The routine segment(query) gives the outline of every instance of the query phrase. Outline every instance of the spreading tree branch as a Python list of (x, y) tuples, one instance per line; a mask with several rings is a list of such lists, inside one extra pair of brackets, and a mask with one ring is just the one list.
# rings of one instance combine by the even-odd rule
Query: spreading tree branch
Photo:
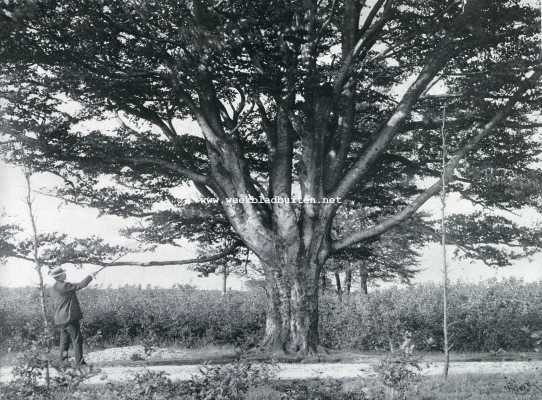
[[(360, 31), (360, 37), (356, 44), (346, 56), (343, 61), (341, 68), (337, 74), (334, 84), (334, 94), (336, 95), (340, 94), (344, 86), (348, 80), (351, 74), (353, 66), (363, 50), (371, 47), (375, 42), (375, 38), (386, 23), (389, 11), (390, 11), (393, 0), (377, 0), (366, 19)], [(383, 10), (379, 18), (375, 21), (374, 21), (378, 13), (383, 7)]]
[[(516, 104), (523, 96), (527, 90), (531, 89), (539, 80), (542, 75), (542, 67), (538, 67), (528, 78), (525, 78), (514, 94), (494, 117), (482, 127), (478, 131), (462, 148), (458, 150), (454, 156), (447, 162), (444, 173), (444, 177), (449, 183), (453, 178), (453, 172), (463, 158), (476, 147), (481, 140), (485, 137), (498, 125), (505, 120)], [(391, 228), (398, 225), (410, 217), (433, 196), (438, 193), (441, 187), (442, 178), (441, 178), (417, 197), (412, 203), (395, 215), (368, 229), (357, 232), (345, 238), (335, 241), (332, 245), (332, 250), (337, 251), (345, 248), (357, 243), (379, 235), (385, 232)]]
[(175, 266), (210, 262), (219, 260), (235, 252), (236, 249), (240, 246), (240, 242), (237, 241), (223, 251), (213, 255), (189, 259), (179, 260), (155, 261), (142, 262), (134, 261), (124, 261), (108, 262), (110, 263), (95, 261), (91, 263), (97, 265), (104, 267), (131, 266), (145, 267), (162, 266)]
[(149, 157), (139, 157), (127, 158), (119, 157), (112, 160), (117, 160), (125, 163), (134, 165), (149, 164), (159, 166), (171, 171), (176, 172), (185, 177), (190, 179), (195, 182), (203, 185), (212, 186), (212, 180), (208, 177), (202, 174), (193, 171), (187, 168), (182, 167), (175, 163)]
[(445, 40), (439, 47), (422, 70), (416, 79), (403, 96), (395, 110), (376, 135), (374, 140), (365, 150), (339, 183), (330, 197), (337, 197), (344, 198), (354, 186), (359, 179), (367, 173), (370, 167), (374, 162), (386, 149), (391, 141), (397, 133), (401, 125), (410, 114), (412, 108), (419, 98), (427, 86), (433, 79), (436, 74), (440, 71), (453, 56), (455, 52), (452, 49), (449, 41)]

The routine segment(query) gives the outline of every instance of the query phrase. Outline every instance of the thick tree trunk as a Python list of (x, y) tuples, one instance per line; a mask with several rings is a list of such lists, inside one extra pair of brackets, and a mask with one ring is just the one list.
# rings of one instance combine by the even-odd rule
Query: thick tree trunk
[[(285, 346), (288, 336), (287, 326), (284, 325), (281, 309), (281, 302), (278, 285), (277, 286), (276, 280), (271, 273), (267, 272), (266, 281), (266, 298), (267, 302), (266, 315), (266, 321), (264, 337), (261, 344), (264, 349), (273, 353), (285, 352)], [(289, 310), (285, 310), (288, 315), (289, 315)]]
[(262, 343), (263, 349), (275, 353), (293, 353), (303, 356), (317, 353), (319, 341), (318, 330), (318, 304), (319, 278), (314, 265), (307, 265), (302, 262), (290, 268), (291, 275), (283, 274), (284, 269), (276, 266), (268, 266), (266, 276), (267, 311), (266, 318), (265, 334)]

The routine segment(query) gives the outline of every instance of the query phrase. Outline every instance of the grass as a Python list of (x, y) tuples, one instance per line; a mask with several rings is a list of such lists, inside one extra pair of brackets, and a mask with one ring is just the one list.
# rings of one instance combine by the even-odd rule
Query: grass
[[(412, 400), (542, 400), (542, 389), (537, 386), (542, 377), (542, 371), (535, 371), (527, 373), (510, 372), (490, 375), (478, 373), (453, 375), (446, 380), (439, 376), (422, 377), (420, 381), (413, 384), (407, 393), (406, 399)], [(271, 381), (267, 388), (260, 388), (255, 392), (264, 395), (266, 391), (283, 393), (289, 393), (293, 390), (299, 394), (301, 386), (310, 389), (306, 392), (311, 394), (310, 399), (316, 400), (347, 399), (357, 399), (362, 397), (354, 396), (362, 391), (368, 394), (368, 399), (384, 399), (376, 395), (386, 389), (378, 379), (373, 377), (340, 380), (328, 379), (294, 380), (287, 380)], [(108, 387), (104, 384), (83, 385), (81, 390), (93, 396), (83, 398), (106, 400), (110, 397), (98, 395)], [(205, 350), (205, 354), (210, 355), (220, 353), (225, 349), (215, 348), (209, 348)], [(131, 384), (127, 383), (120, 383), (119, 388), (129, 388)], [(475, 354), (465, 354), (462, 359), (478, 356)], [(296, 395), (295, 400), (310, 398)], [(252, 397), (252, 399), (274, 398), (276, 397)], [(171, 399), (182, 399), (179, 397), (171, 397)], [(348, 397), (348, 392), (354, 395)]]
[[(452, 376), (445, 380), (441, 377), (424, 378), (407, 392), (405, 398), (409, 400), (535, 400), (542, 400), (542, 390), (533, 386), (542, 379), (542, 375), (533, 373), (531, 374), (485, 375), (469, 374)], [(341, 399), (360, 398), (354, 395), (363, 391), (371, 399), (389, 399), (381, 394), (386, 392), (386, 388), (374, 378), (368, 379), (350, 379), (340, 381), (339, 390), (336, 389), (337, 380), (324, 380), (275, 382), (273, 386), (281, 392), (302, 385), (313, 389), (309, 392), (321, 394), (329, 393), (331, 388), (335, 388), (335, 393), (343, 393), (336, 397)], [(321, 399), (331, 399), (335, 397), (325, 397)], [(350, 393), (352, 397), (343, 395)], [(511, 381), (517, 385), (510, 385)]]
[[(406, 400), (538, 400), (542, 399), (542, 394), (535, 391), (520, 393), (514, 393), (506, 389), (507, 380), (505, 376), (463, 376), (450, 378), (446, 383), (439, 379), (432, 379), (424, 382), (416, 389), (409, 392), (406, 396)], [(336, 392), (335, 396), (329, 389), (323, 389), (327, 382), (308, 382), (308, 386), (313, 388), (310, 392), (314, 397), (310, 398), (315, 400), (324, 399), (328, 400), (335, 399), (356, 399), (355, 395), (350, 397), (344, 393), (358, 394), (362, 388), (358, 382), (353, 383), (347, 382), (343, 383), (343, 393)], [(288, 389), (299, 388), (299, 381), (272, 383), (256, 390), (249, 390), (260, 394), (259, 396), (250, 398), (260, 400), (268, 398), (273, 399), (278, 398), (265, 396), (270, 392), (283, 394), (287, 393)], [(107, 400), (111, 397), (100, 394), (106, 385), (82, 385), (80, 393), (88, 393), (84, 398)], [(368, 384), (370, 388), (369, 399), (377, 399), (380, 397), (370, 397), (371, 393), (376, 393), (382, 387), (374, 382)], [(540, 379), (540, 377), (526, 376), (514, 376), (519, 380), (523, 378), (530, 379)], [(182, 399), (179, 397), (169, 397), (173, 399)], [(367, 386), (363, 387), (367, 394)], [(94, 392), (94, 396), (89, 395)]]
[[(521, 392), (510, 391), (507, 387), (511, 381), (519, 383), (535, 383), (540, 381), (542, 375), (533, 373), (532, 374), (484, 375), (470, 374), (466, 375), (452, 376), (445, 380), (441, 377), (423, 378), (421, 382), (407, 393), (406, 399), (411, 400), (537, 400), (542, 399), (542, 392), (532, 387)], [(326, 379), (299, 381), (274, 381), (257, 391), (262, 396), (269, 391), (285, 393), (293, 389), (298, 389), (302, 386), (310, 388), (311, 399), (340, 399), (359, 398), (355, 396), (349, 397), (344, 394), (358, 394), (362, 391), (369, 395), (369, 399), (379, 399), (377, 393), (381, 393), (386, 389), (375, 379), (351, 379), (339, 381)], [(95, 391), (98, 387), (87, 385), (86, 390)], [(340, 388), (337, 392), (337, 383)], [(337, 393), (336, 398), (332, 393)], [(256, 397), (260, 399), (268, 397)]]
[[(427, 397), (432, 396), (436, 400), (442, 399), (453, 400), (461, 400), (465, 399), (480, 400), (498, 400), (535, 399), (540, 400), (542, 393), (533, 390), (523, 394), (512, 392), (506, 389), (510, 376), (498, 375), (492, 376), (468, 375), (451, 377), (445, 382), (436, 378), (431, 379), (420, 388), (420, 395)], [(517, 380), (523, 382), (539, 381), (542, 376), (531, 374), (520, 374), (512, 376)]]
[[(533, 388), (525, 393), (515, 393), (507, 389), (507, 385), (512, 379), (517, 382), (521, 383), (528, 382), (535, 383), (540, 381), (542, 375), (533, 373), (534, 374), (488, 375), (484, 375), (470, 374), (451, 376), (446, 380), (441, 377), (432, 377), (424, 378), (418, 386), (410, 391), (407, 398), (415, 400), (517, 400), (540, 400), (542, 397), (542, 393)], [(362, 386), (369, 387), (375, 391), (382, 387), (373, 380), (361, 383), (358, 381), (345, 381), (343, 384), (345, 391), (355, 392), (360, 390)]]

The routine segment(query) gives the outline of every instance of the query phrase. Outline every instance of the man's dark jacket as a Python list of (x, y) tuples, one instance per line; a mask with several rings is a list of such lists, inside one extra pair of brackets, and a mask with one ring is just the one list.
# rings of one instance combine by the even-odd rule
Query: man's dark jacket
[(76, 291), (86, 287), (92, 280), (92, 276), (87, 276), (84, 280), (78, 283), (72, 283), (56, 281), (52, 288), (53, 295), (56, 299), (56, 305), (54, 319), (55, 325), (64, 325), (74, 321), (79, 321), (82, 317), (82, 313), (76, 293)]

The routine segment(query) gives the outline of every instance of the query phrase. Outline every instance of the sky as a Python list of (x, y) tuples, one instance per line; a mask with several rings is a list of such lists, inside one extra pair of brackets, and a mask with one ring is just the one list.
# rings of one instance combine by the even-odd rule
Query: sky
[[(112, 243), (135, 246), (135, 243), (121, 237), (118, 231), (123, 227), (130, 225), (133, 221), (111, 216), (98, 216), (98, 211), (64, 203), (59, 199), (38, 193), (50, 191), (58, 182), (54, 176), (42, 174), (33, 176), (32, 184), (34, 192), (34, 209), (37, 216), (37, 227), (39, 232), (61, 232), (77, 237), (99, 236)], [(187, 266), (147, 267), (148, 268), (127, 266), (110, 268), (102, 271), (92, 285), (100, 287), (114, 287), (128, 284), (133, 285), (169, 287), (175, 284), (189, 284), (204, 289), (220, 290), (222, 283), (220, 276), (201, 277)], [(492, 278), (500, 279), (514, 277), (528, 281), (542, 280), (542, 254), (535, 255), (530, 259), (517, 260), (512, 266), (497, 270), (488, 267), (480, 263), (474, 263), (453, 259), (450, 248), (448, 260), (451, 281), (475, 282)], [(30, 231), (30, 225), (24, 200), (25, 194), (25, 181), (22, 172), (19, 168), (0, 163), (0, 210), (4, 211), (3, 221), (20, 224), (27, 235)], [(32, 286), (37, 284), (37, 276), (30, 263), (18, 260), (10, 260), (4, 265), (0, 265), (0, 286)], [(430, 244), (423, 249), (420, 263), (421, 270), (413, 282), (440, 282), (442, 278), (442, 247), (437, 244)], [(151, 254), (139, 254), (135, 256), (125, 256), (126, 261), (130, 259), (141, 261), (191, 258), (196, 256), (195, 247), (189, 243), (182, 247), (164, 247)], [(67, 265), (68, 280), (75, 281), (81, 279), (87, 274), (96, 270), (96, 266), (84, 266), (83, 270)], [(246, 287), (242, 279), (231, 277), (227, 286), (235, 291)], [(465, 209), (466, 205), (450, 198), (450, 211), (461, 209)], [(434, 199), (424, 208), (434, 211), (438, 209), (438, 199)], [(525, 215), (519, 218), (533, 222), (542, 219), (536, 215)]]

